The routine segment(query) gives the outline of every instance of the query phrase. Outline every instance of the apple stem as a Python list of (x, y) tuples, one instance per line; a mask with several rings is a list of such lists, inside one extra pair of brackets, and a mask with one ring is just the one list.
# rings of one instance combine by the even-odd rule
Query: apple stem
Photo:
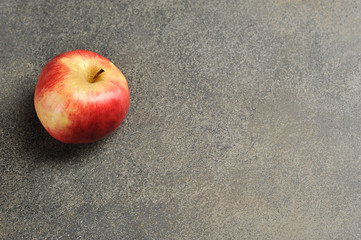
[(92, 81), (92, 83), (94, 83), (99, 75), (104, 72), (106, 72), (102, 69), (100, 69), (93, 78)]

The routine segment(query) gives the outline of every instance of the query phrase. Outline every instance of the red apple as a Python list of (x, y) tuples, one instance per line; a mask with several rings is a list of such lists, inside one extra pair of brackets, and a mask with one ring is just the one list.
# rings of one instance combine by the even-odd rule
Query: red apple
[(129, 91), (126, 79), (120, 70), (106, 58), (94, 52), (83, 50), (76, 50), (63, 53), (55, 57), (47, 63), (41, 73), (35, 90), (34, 103), (37, 115), (42, 124), (49, 134), (59, 141), (66, 143), (87, 143), (96, 141), (108, 135), (117, 129), (127, 114), (130, 100)]

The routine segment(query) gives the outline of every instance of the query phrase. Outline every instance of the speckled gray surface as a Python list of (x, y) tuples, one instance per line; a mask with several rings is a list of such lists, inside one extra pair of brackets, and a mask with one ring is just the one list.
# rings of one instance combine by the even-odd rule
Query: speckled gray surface
[[(54, 1), (20, 1), (6, 0), (0, 2), (0, 98), (0, 239), (361, 239), (361, 1), (156, 1)], [(128, 80), (131, 94), (131, 105), (126, 120), (114, 134), (98, 142), (85, 145), (64, 145), (49, 137), (36, 117), (32, 100), (37, 78), (45, 63), (59, 53), (75, 49), (87, 49), (105, 56), (121, 69)]]

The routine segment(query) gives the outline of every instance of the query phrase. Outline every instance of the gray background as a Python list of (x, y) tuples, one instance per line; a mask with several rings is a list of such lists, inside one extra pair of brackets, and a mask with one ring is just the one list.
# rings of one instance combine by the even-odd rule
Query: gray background
[[(1, 82), (0, 121), (0, 239), (361, 239), (361, 1), (245, 1), (132, 1), (19, 1), (7, 0), (0, 3), (0, 78)], [(65, 145), (54, 140), (45, 132), (36, 116), (33, 105), (33, 95), (37, 79), (45, 63), (58, 54), (75, 49), (87, 49), (105, 56), (121, 69), (128, 80), (131, 96), (131, 105), (125, 121), (114, 134), (98, 142), (85, 145)]]

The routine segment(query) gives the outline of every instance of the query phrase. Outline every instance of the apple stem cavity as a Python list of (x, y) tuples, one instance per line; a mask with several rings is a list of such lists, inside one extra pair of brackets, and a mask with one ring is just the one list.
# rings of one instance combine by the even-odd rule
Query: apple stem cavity
[(101, 73), (105, 72), (105, 70), (101, 69), (95, 74), (95, 75), (91, 81), (88, 82), (93, 83), (94, 83)]

